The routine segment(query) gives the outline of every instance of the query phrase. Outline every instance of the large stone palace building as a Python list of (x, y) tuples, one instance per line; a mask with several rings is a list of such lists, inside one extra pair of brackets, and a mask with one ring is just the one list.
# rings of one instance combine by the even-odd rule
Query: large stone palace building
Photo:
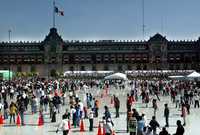
[(68, 71), (80, 71), (107, 70), (121, 71), (130, 70), (162, 70), (166, 69), (175, 70), (187, 70), (189, 69), (196, 70), (200, 69), (200, 39), (193, 41), (169, 41), (164, 37), (157, 33), (147, 41), (117, 40), (109, 40), (87, 41), (81, 41), (77, 40), (69, 41), (64, 41), (58, 33), (56, 28), (51, 28), (50, 32), (42, 42), (0, 42), (0, 69), (10, 69), (15, 72), (38, 72), (42, 76), (47, 76), (51, 70), (55, 70), (59, 72)]

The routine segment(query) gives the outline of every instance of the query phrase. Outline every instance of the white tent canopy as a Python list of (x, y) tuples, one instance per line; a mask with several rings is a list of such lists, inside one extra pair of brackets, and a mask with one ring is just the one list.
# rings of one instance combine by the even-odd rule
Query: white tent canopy
[(101, 75), (106, 74), (110, 74), (114, 72), (115, 71), (66, 71), (65, 73), (64, 71), (64, 76), (71, 75), (87, 75), (85, 74), (89, 75), (93, 75), (96, 74), (100, 75), (103, 74)]
[(170, 78), (184, 78), (184, 76), (178, 75), (176, 76), (167, 76)]
[(104, 79), (108, 80), (112, 80), (116, 79), (121, 80), (128, 80), (127, 75), (122, 73), (115, 73), (111, 75), (105, 77)]
[(193, 72), (186, 77), (193, 78), (200, 78), (200, 74), (197, 72), (195, 71)]

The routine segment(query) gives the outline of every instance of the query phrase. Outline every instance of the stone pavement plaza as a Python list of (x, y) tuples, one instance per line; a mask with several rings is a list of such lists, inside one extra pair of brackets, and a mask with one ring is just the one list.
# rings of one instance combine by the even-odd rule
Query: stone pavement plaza
[[(64, 106), (63, 108), (62, 106), (62, 113), (58, 114), (57, 115), (57, 122), (55, 123), (50, 123), (49, 115), (48, 114), (44, 115), (44, 118), (45, 122), (44, 126), (39, 127), (37, 126), (38, 114), (31, 115), (28, 111), (25, 116), (25, 126), (18, 127), (15, 125), (9, 125), (9, 121), (5, 121), (7, 123), (0, 127), (0, 135), (56, 135), (56, 132), (55, 132), (60, 121), (63, 113), (67, 107), (68, 106)], [(121, 104), (120, 113), (120, 118), (114, 118), (115, 116), (115, 111), (111, 104), (110, 103), (111, 98), (108, 96), (102, 98), (98, 96), (100, 100), (100, 106), (99, 115), (100, 113), (99, 119), (95, 118), (94, 123), (95, 128), (93, 132), (88, 132), (89, 126), (89, 121), (88, 119), (84, 119), (84, 121), (86, 132), (80, 133), (78, 128), (73, 129), (70, 131), (70, 135), (96, 135), (97, 133), (98, 119), (101, 120), (104, 111), (103, 106), (106, 105), (110, 106), (110, 110), (113, 118), (115, 131), (116, 131), (116, 135), (128, 135), (128, 133), (126, 133), (126, 95), (127, 91), (122, 92), (122, 91), (114, 89), (110, 90), (110, 94), (114, 94), (114, 93), (118, 96), (119, 96)], [(172, 104), (169, 97), (161, 97), (161, 101), (159, 102), (158, 103), (159, 109), (157, 113), (157, 119), (161, 126), (165, 126), (165, 120), (163, 116), (164, 104), (167, 103), (169, 104), (170, 112), (169, 125), (171, 125), (167, 129), (171, 135), (172, 134), (175, 133), (176, 127), (176, 122), (179, 118), (182, 122), (182, 118), (180, 116), (180, 110), (176, 109), (175, 110), (175, 105)], [(200, 109), (194, 109), (192, 105), (191, 109), (191, 113), (188, 117), (187, 120), (187, 124), (185, 128), (185, 135), (200, 135), (200, 128), (199, 124), (200, 120)], [(150, 101), (149, 108), (145, 108), (145, 105), (141, 103), (141, 98), (138, 103), (135, 104), (135, 106), (138, 110), (141, 113), (145, 113), (149, 122), (153, 114), (153, 108), (151, 108), (151, 103)], [(100, 93), (93, 90), (92, 92), (96, 95), (100, 95)], [(83, 97), (83, 93), (79, 93), (79, 97)], [(63, 133), (58, 131), (57, 135), (61, 135)]]

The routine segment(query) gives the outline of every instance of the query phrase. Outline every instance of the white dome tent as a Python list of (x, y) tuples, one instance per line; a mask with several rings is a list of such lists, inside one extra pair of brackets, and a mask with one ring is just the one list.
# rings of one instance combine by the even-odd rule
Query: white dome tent
[(200, 78), (200, 74), (197, 72), (195, 71), (193, 72), (186, 77), (190, 78)]
[(122, 73), (114, 73), (114, 74), (107, 76), (103, 79), (107, 80), (128, 80), (127, 75)]

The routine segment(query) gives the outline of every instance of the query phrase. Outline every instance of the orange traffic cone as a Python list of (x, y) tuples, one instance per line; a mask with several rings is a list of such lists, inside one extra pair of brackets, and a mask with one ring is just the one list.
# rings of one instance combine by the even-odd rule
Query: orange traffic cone
[(99, 123), (97, 135), (102, 135), (102, 132), (100, 123)]
[(44, 124), (44, 122), (42, 114), (39, 114), (38, 125), (39, 126), (45, 125)]
[(69, 129), (71, 129), (70, 120), (68, 120), (68, 125)]
[(17, 120), (16, 125), (19, 126), (21, 125), (21, 119), (19, 113), (17, 116)]
[(80, 132), (84, 132), (85, 131), (83, 119), (81, 119), (80, 128)]
[(1, 114), (0, 117), (0, 125), (3, 125), (4, 124), (3, 120), (3, 116)]

